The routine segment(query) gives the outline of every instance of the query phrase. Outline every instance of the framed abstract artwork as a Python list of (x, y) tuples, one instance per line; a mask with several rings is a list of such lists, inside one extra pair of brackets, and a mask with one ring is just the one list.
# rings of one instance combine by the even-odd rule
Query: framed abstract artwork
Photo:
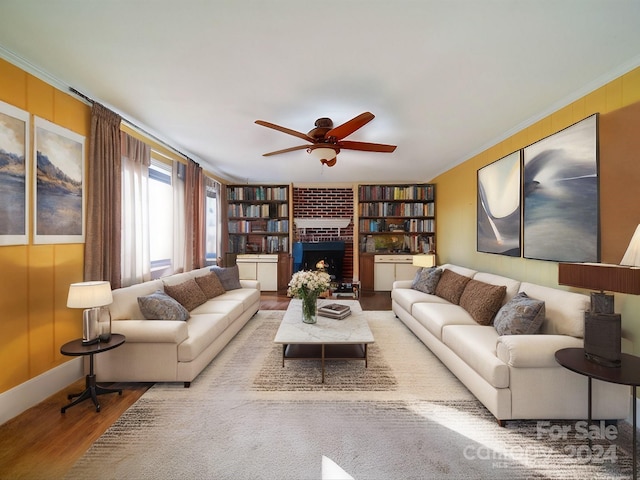
[(478, 170), (477, 179), (477, 251), (517, 257), (521, 256), (521, 156), (519, 150), (490, 164)]
[(29, 113), (0, 101), (0, 245), (19, 245), (28, 244), (29, 187), (30, 183), (28, 179), (29, 173), (29, 121), (30, 117)]
[(599, 262), (599, 193), (598, 170), (598, 113), (581, 121), (527, 147), (523, 151), (524, 174), (523, 179), (524, 204), (523, 215), (524, 258), (567, 262)]
[(34, 118), (34, 188), (35, 194), (34, 223), (34, 243), (40, 244), (61, 243), (83, 243), (85, 232), (84, 212), (85, 208), (84, 183), (84, 151), (85, 137), (40, 118)]

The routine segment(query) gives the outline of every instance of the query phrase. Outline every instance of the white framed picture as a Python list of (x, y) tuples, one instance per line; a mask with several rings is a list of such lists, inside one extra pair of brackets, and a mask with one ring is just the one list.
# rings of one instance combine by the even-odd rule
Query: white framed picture
[(33, 227), (34, 231), (33, 241), (37, 244), (70, 243), (83, 243), (85, 239), (85, 198), (84, 191), (85, 179), (84, 156), (85, 137), (41, 118), (34, 117), (34, 158), (33, 162), (34, 180), (33, 186), (35, 194)]
[(20, 245), (29, 244), (28, 225), (30, 207), (29, 203), (30, 197), (29, 188), (30, 184), (29, 177), (30, 170), (29, 165), (29, 127), (30, 113), (4, 102), (0, 102), (0, 245)]

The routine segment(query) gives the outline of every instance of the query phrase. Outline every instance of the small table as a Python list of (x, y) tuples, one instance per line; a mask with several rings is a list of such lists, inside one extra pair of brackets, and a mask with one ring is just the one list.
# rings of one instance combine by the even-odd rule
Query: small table
[(640, 357), (622, 353), (621, 363), (620, 367), (606, 367), (586, 359), (584, 348), (566, 348), (557, 351), (555, 354), (556, 361), (562, 366), (574, 372), (588, 377), (588, 421), (590, 426), (592, 418), (592, 378), (612, 383), (631, 386), (633, 394), (632, 398), (633, 410), (632, 454), (633, 462), (633, 480), (637, 479), (636, 449), (636, 388), (640, 383)]
[(323, 304), (338, 303), (351, 307), (352, 314), (342, 320), (332, 319), (318, 315), (317, 324), (307, 324), (302, 322), (301, 299), (292, 299), (274, 339), (274, 343), (283, 345), (282, 363), (284, 368), (285, 359), (321, 359), (322, 373), (321, 380), (324, 384), (325, 372), (325, 360), (330, 359), (339, 360), (355, 359), (364, 360), (366, 369), (368, 362), (367, 345), (375, 342), (374, 338), (364, 314), (358, 301), (352, 300), (337, 300), (329, 299), (318, 302), (318, 308)]
[(60, 352), (64, 355), (69, 356), (84, 356), (88, 355), (90, 358), (90, 370), (86, 377), (86, 388), (82, 393), (68, 395), (69, 400), (77, 397), (74, 401), (61, 408), (61, 413), (65, 413), (66, 409), (75, 405), (87, 399), (91, 398), (96, 408), (96, 412), (100, 412), (100, 406), (97, 399), (97, 395), (112, 393), (117, 393), (122, 396), (122, 389), (111, 389), (99, 386), (96, 382), (96, 376), (94, 372), (94, 355), (106, 351), (119, 347), (125, 342), (125, 336), (120, 334), (112, 334), (108, 342), (101, 342), (90, 345), (82, 345), (82, 339), (76, 339), (65, 344), (60, 348)]

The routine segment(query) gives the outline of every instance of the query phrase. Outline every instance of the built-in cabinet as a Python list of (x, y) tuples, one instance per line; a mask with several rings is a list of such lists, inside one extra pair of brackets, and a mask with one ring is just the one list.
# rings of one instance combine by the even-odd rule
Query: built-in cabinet
[(290, 203), (290, 187), (286, 185), (228, 185), (226, 189), (227, 198), (226, 213), (227, 239), (226, 258), (238, 265), (240, 278), (260, 281), (262, 291), (286, 291), (291, 274), (290, 243), (291, 208)]
[(433, 253), (435, 249), (435, 184), (395, 184), (393, 185), (359, 185), (358, 190), (358, 219), (360, 252), (371, 253)]
[(390, 291), (395, 280), (413, 279), (417, 269), (411, 262), (412, 255), (422, 253), (435, 253), (435, 184), (392, 184), (388, 185), (358, 185), (358, 218), (359, 268), (362, 291)]

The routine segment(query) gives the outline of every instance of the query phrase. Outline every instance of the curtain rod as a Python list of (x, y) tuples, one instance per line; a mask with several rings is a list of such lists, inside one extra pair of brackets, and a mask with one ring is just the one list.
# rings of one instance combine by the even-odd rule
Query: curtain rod
[[(129, 120), (123, 117), (118, 113), (123, 121), (133, 128), (137, 129), (137, 130), (173, 151), (180, 155), (186, 159), (196, 162), (187, 155), (182, 152), (174, 147), (168, 144), (163, 140), (159, 138), (155, 135), (142, 128)], [(68, 87), (70, 92), (84, 100), (90, 104), (99, 103), (76, 89), (72, 87)]]

